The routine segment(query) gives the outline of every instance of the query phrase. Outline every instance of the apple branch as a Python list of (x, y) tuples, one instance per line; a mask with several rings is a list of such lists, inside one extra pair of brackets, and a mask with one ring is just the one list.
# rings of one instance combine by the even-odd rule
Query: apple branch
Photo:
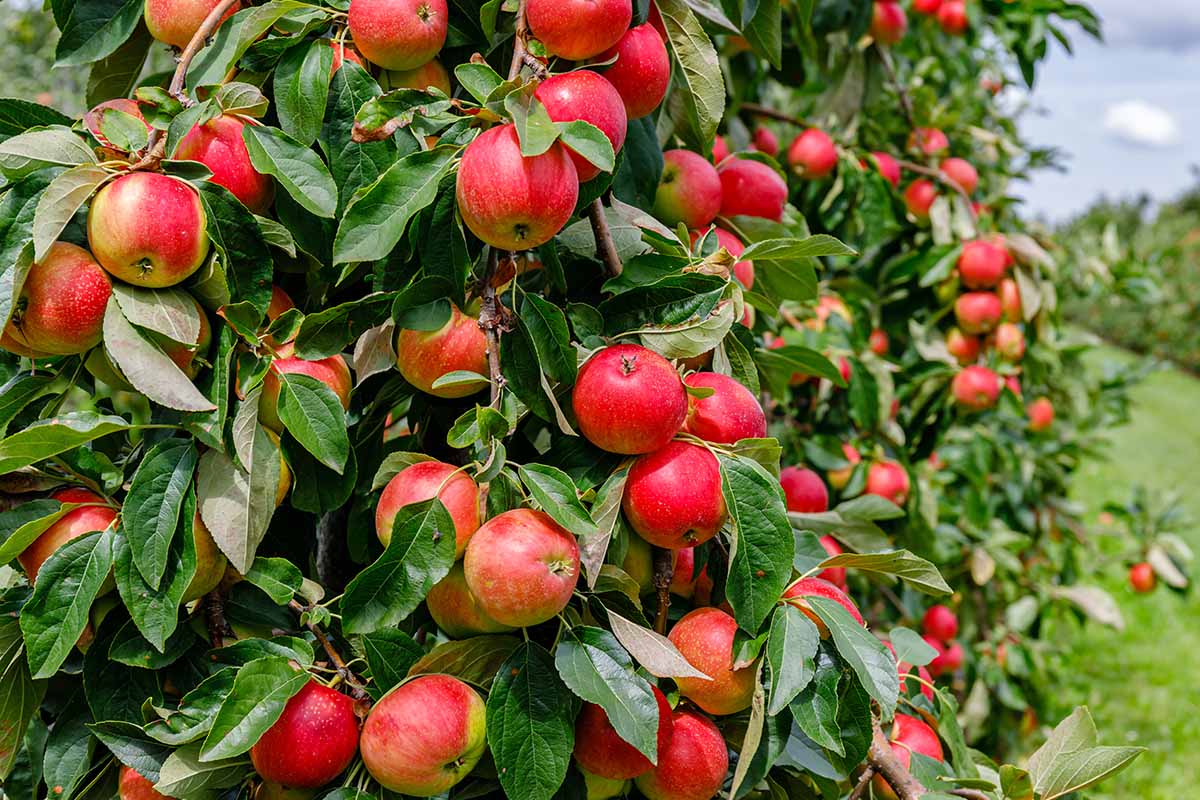
[[(317, 624), (310, 622), (302, 623), (315, 637), (326, 653), (344, 683), (350, 687), (352, 696), (357, 700), (363, 700), (367, 698), (368, 694), (365, 687), (346, 663), (323, 630)], [(288, 603), (289, 608), (303, 620), (304, 614), (309, 610), (293, 599)]]
[(494, 279), (498, 271), (500, 251), (493, 247), (490, 251), (483, 284), (481, 308), (478, 324), (485, 334), (487, 341), (487, 351), (490, 385), (490, 406), (498, 410), (500, 406), (501, 392), (505, 382), (500, 363), (500, 335), (506, 324), (503, 307), (497, 295)]
[(877, 719), (873, 723), (873, 739), (868, 752), (868, 763), (893, 789), (900, 800), (919, 800), (926, 792), (925, 788), (908, 770), (895, 755), (887, 738), (882, 731), (879, 723)]
[(857, 783), (846, 800), (858, 800), (863, 796), (875, 773), (875, 769), (871, 766), (867, 766), (863, 771)]
[(619, 276), (624, 269), (616, 248), (601, 199), (597, 198), (588, 208), (588, 213), (597, 247), (597, 254), (603, 264), (606, 276), (610, 278)]
[(670, 604), (670, 594), (669, 589), (673, 578), (674, 568), (674, 554), (671, 550), (654, 546), (652, 550), (653, 566), (653, 584), (657, 592), (658, 606), (655, 621), (655, 631), (661, 635), (666, 634), (667, 617)]
[(902, 110), (909, 124), (911, 130), (916, 131), (918, 127), (916, 123), (914, 109), (911, 99), (904, 87), (900, 82), (889, 52), (885, 47), (876, 46), (882, 65), (899, 97)]
[[(514, 38), (513, 53), (508, 76), (510, 80), (514, 79), (519, 75), (521, 68), (526, 62), (528, 54), (527, 44), (528, 28), (526, 14), (527, 0), (520, 0), (515, 16), (514, 27)], [(541, 67), (543, 74), (545, 67)]]
[(230, 629), (224, 614), (223, 599), (218, 589), (214, 590), (205, 596), (204, 601), (205, 618), (211, 645), (215, 649), (223, 648), (225, 633)]
[(753, 103), (741, 103), (740, 110), (751, 115), (788, 123), (797, 127), (804, 128), (815, 127), (802, 118), (778, 110), (764, 105)]

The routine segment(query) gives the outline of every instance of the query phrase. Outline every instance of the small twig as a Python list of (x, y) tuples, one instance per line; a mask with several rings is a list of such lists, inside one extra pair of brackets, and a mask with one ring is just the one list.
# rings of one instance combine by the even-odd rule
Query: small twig
[(876, 50), (879, 55), (885, 71), (894, 88), (898, 93), (902, 109), (908, 121), (911, 130), (916, 131), (918, 127), (915, 120), (915, 115), (912, 102), (904, 87), (900, 82), (889, 52), (886, 48), (876, 46)]
[(801, 118), (764, 105), (752, 103), (741, 103), (740, 110), (750, 115), (767, 118), (788, 123), (798, 127), (805, 128), (814, 127), (812, 124)]
[(226, 632), (230, 630), (224, 614), (223, 599), (218, 589), (205, 596), (205, 604), (206, 622), (212, 648), (217, 649), (224, 647), (224, 637)]
[(520, 0), (516, 13), (514, 25), (514, 35), (513, 56), (510, 64), (509, 79), (514, 79), (519, 75), (521, 67), (525, 62), (527, 52), (527, 43), (528, 29), (526, 15), (526, 0)]
[(620, 276), (623, 266), (616, 248), (601, 200), (597, 198), (588, 208), (588, 213), (597, 247), (597, 254), (604, 266), (605, 274), (610, 278)]
[[(344, 683), (350, 687), (352, 695), (358, 700), (363, 700), (367, 698), (368, 694), (364, 685), (349, 667), (321, 628), (312, 622), (304, 622), (305, 626), (316, 638), (333, 664), (338, 674)], [(303, 619), (303, 615), (309, 610), (293, 599), (288, 605), (290, 609)]]
[(488, 345), (487, 351), (491, 394), (491, 408), (499, 409), (500, 405), (501, 391), (505, 383), (500, 364), (500, 334), (507, 326), (502, 305), (497, 295), (494, 279), (499, 267), (500, 250), (491, 247), (485, 274), (483, 278), (481, 309), (478, 324), (485, 334)]
[(873, 739), (868, 752), (868, 762), (890, 785), (900, 800), (919, 800), (926, 791), (924, 786), (910, 773), (895, 755), (887, 738), (882, 731), (877, 719), (873, 724)]
[(533, 72), (535, 78), (539, 80), (544, 80), (549, 74), (547, 67), (540, 59), (525, 51), (521, 62)]
[(653, 547), (653, 584), (657, 592), (658, 606), (655, 621), (655, 631), (661, 635), (665, 635), (666, 631), (668, 612), (670, 605), (670, 585), (672, 581), (674, 572), (674, 552), (665, 548)]
[(964, 788), (957, 788), (946, 791), (947, 793), (958, 797), (966, 798), (969, 800), (992, 800), (987, 794), (979, 790)]
[(871, 766), (867, 766), (863, 771), (858, 782), (851, 793), (846, 800), (858, 800), (862, 797), (866, 790), (875, 773), (875, 769)]

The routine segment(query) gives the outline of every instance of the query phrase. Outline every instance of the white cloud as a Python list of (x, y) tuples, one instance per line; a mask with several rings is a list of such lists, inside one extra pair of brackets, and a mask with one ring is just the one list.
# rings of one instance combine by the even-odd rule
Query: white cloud
[(1115, 138), (1128, 143), (1151, 148), (1167, 148), (1179, 144), (1182, 139), (1181, 127), (1173, 114), (1165, 109), (1141, 100), (1129, 100), (1109, 105), (1106, 110), (1104, 120), (1104, 129)]

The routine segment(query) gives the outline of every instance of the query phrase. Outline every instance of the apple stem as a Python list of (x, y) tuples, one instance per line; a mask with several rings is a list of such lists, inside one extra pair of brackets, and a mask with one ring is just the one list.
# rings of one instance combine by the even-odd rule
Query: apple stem
[(605, 274), (610, 278), (617, 277), (622, 273), (623, 265), (617, 252), (601, 199), (598, 198), (588, 206), (588, 213), (597, 247), (597, 253), (604, 266)]
[(223, 599), (218, 589), (205, 596), (206, 622), (212, 647), (217, 650), (224, 646), (224, 636), (229, 627), (224, 614)]
[(871, 766), (867, 766), (862, 773), (858, 782), (846, 800), (857, 800), (862, 797), (875, 773), (875, 769)]
[(883, 777), (895, 792), (900, 800), (919, 800), (926, 792), (925, 787), (909, 772), (895, 755), (887, 738), (882, 731), (878, 720), (873, 721), (873, 739), (868, 752), (868, 764)]
[[(317, 625), (311, 622), (305, 622), (305, 627), (313, 634), (324, 650), (344, 683), (350, 687), (352, 696), (357, 700), (365, 700), (368, 696), (365, 686), (348, 666), (323, 630)], [(290, 609), (303, 619), (303, 615), (309, 610), (293, 599), (288, 605)]]
[(674, 570), (674, 553), (668, 549), (653, 546), (653, 583), (657, 592), (658, 606), (655, 621), (655, 631), (661, 635), (665, 635), (666, 631), (668, 611), (670, 606), (670, 595), (669, 590)]

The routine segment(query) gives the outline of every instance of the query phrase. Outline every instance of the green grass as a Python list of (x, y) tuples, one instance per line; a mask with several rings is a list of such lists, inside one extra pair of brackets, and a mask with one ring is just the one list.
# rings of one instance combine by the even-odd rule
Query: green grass
[[(1088, 798), (1155, 800), (1200, 797), (1200, 768), (1196, 763), (1200, 737), (1200, 606), (1194, 594), (1185, 598), (1162, 587), (1149, 596), (1135, 596), (1125, 583), (1119, 564), (1104, 570), (1103, 584), (1118, 599), (1127, 624), (1123, 633), (1093, 625), (1085, 628), (1074, 645), (1068, 679), (1061, 695), (1065, 709), (1082, 703), (1091, 707), (1104, 743), (1140, 745), (1151, 750), (1124, 772), (1087, 794)], [(1127, 502), (1136, 483), (1158, 491), (1178, 490), (1195, 526), (1181, 533), (1200, 554), (1200, 494), (1194, 487), (1200, 472), (1200, 381), (1176, 370), (1154, 373), (1136, 389), (1132, 424), (1112, 431), (1109, 460), (1086, 464), (1075, 480), (1074, 497), (1088, 508), (1088, 523), (1094, 523), (1105, 502)], [(1128, 361), (1131, 357), (1121, 350), (1103, 350), (1098, 360)]]

